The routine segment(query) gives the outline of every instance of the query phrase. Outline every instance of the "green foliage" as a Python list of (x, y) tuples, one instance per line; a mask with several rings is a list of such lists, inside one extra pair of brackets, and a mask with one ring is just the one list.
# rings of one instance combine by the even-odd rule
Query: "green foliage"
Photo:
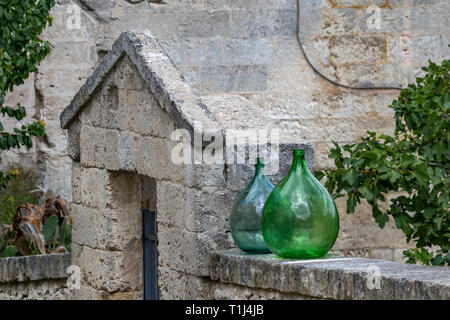
[[(368, 132), (368, 136), (361, 139), (360, 143), (341, 146), (334, 142), (336, 148), (332, 148), (328, 157), (334, 159), (336, 169), (315, 173), (318, 178), (327, 177), (325, 185), (335, 198), (347, 194), (347, 213), (353, 213), (358, 203), (364, 198), (371, 205), (373, 216), (382, 229), (388, 221), (390, 216), (394, 219), (396, 227), (402, 230), (408, 242), (414, 240), (417, 248), (403, 252), (409, 263), (421, 262), (425, 264), (442, 265), (450, 265), (450, 214), (449, 191), (450, 151), (449, 147), (450, 129), (449, 111), (450, 107), (450, 60), (444, 60), (441, 66), (431, 63), (422, 69), (427, 72), (423, 78), (417, 78), (416, 83), (401, 91), (399, 96), (390, 106), (395, 112), (396, 131), (393, 136)], [(378, 203), (386, 201), (385, 194), (390, 192), (401, 192), (401, 194), (393, 197), (389, 208), (384, 212)], [(435, 252), (430, 251), (433, 246), (440, 248)]]
[(14, 245), (8, 245), (3, 251), (2, 256), (3, 258), (14, 257), (16, 255), (17, 249)]
[(30, 192), (36, 188), (36, 179), (34, 171), (13, 165), (9, 167), (9, 172), (16, 177), (8, 185), (4, 191), (0, 193), (0, 224), (12, 224), (14, 214), (20, 205), (31, 204), (39, 204), (38, 198)]
[(59, 218), (55, 215), (53, 215), (48, 218), (43, 227), (43, 232), (45, 239), (46, 246), (48, 250), (52, 250), (59, 246), (63, 246), (68, 250), (66, 251), (71, 251), (72, 230), (72, 226), (68, 224), (68, 220), (66, 216), (59, 227)]
[(49, 243), (51, 240), (56, 234), (58, 230), (58, 217), (55, 215), (53, 215), (49, 217), (43, 227), (43, 232), (45, 240), (45, 243)]
[[(5, 96), (8, 91), (13, 91), (14, 87), (23, 84), (30, 74), (37, 71), (37, 65), (50, 53), (50, 43), (39, 38), (39, 36), (47, 25), (51, 25), (53, 19), (48, 11), (55, 5), (55, 0), (0, 0), (0, 44), (0, 111), (3, 117), (7, 116), (19, 122), (26, 117), (26, 110), (20, 104), (14, 107), (5, 105)], [(24, 124), (10, 132), (5, 131), (4, 125), (0, 121), (0, 150), (7, 150), (24, 146), (28, 149), (32, 147), (32, 136), (44, 136), (44, 123), (40, 121), (35, 121), (29, 124)], [(0, 171), (0, 192), (5, 189), (9, 181), (14, 178), (14, 175)]]

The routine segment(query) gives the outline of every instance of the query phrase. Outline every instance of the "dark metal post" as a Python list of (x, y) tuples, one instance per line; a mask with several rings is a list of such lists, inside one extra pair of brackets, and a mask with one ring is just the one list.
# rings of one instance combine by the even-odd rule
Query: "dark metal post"
[(157, 238), (156, 212), (145, 209), (143, 212), (143, 247), (144, 251), (143, 255), (144, 259), (144, 300), (159, 300), (159, 290), (157, 281), (158, 265)]

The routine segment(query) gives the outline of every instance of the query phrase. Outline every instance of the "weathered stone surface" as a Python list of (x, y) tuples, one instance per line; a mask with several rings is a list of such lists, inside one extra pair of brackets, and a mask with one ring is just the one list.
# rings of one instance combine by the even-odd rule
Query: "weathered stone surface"
[(0, 283), (36, 281), (46, 279), (65, 279), (68, 275), (66, 272), (67, 267), (69, 267), (71, 263), (71, 254), (55, 254), (53, 255), (39, 255), (23, 257), (16, 257), (0, 259)]
[[(254, 288), (268, 289), (286, 293), (294, 293), (315, 298), (336, 299), (386, 299), (391, 300), (402, 299), (450, 299), (450, 276), (446, 267), (429, 267), (396, 263), (388, 261), (354, 258), (341, 258), (330, 255), (322, 259), (304, 260), (288, 260), (277, 258), (273, 255), (244, 255), (239, 249), (211, 254), (211, 279), (225, 283), (229, 283)], [(378, 289), (372, 286), (374, 273), (379, 271), (380, 286)]]
[[(253, 175), (253, 165), (238, 166), (221, 164), (174, 165), (172, 152), (179, 141), (170, 141), (174, 129), (187, 129), (191, 137), (200, 132), (199, 121), (205, 130), (225, 138), (228, 129), (280, 129), (280, 143), (283, 147), (279, 173), (271, 178), (276, 184), (290, 167), (292, 149), (302, 145), (299, 141), (311, 141), (307, 154), (310, 167), (314, 158), (318, 169), (333, 167), (333, 163), (327, 156), (333, 140), (342, 143), (355, 142), (369, 130), (392, 134), (394, 122), (387, 107), (398, 91), (358, 91), (336, 87), (314, 72), (302, 52), (296, 37), (296, 0), (215, 2), (211, 1), (173, 1), (153, 5), (145, 1), (96, 4), (92, 1), (84, 1), (83, 17), (89, 12), (101, 32), (84, 29), (73, 34), (100, 35), (95, 41), (98, 57), (103, 56), (118, 35), (132, 25), (149, 27), (159, 40), (146, 32), (127, 32), (120, 37), (73, 100), (61, 117), (63, 126), (69, 128), (70, 156), (76, 161), (73, 166), (74, 230), (86, 230), (74, 236), (78, 261), (88, 264), (91, 258), (107, 257), (112, 282), (105, 281), (96, 270), (90, 270), (79, 296), (98, 298), (129, 298), (142, 291), (126, 286), (128, 267), (122, 266), (126, 247), (134, 248), (133, 264), (140, 259), (140, 211), (150, 206), (158, 212), (161, 295), (165, 297), (193, 297), (196, 290), (204, 297), (213, 297), (210, 284), (205, 280), (210, 266), (208, 258), (211, 251), (227, 249), (233, 245), (228, 230), (228, 214), (237, 194)], [(330, 77), (351, 85), (369, 87), (383, 85), (395, 86), (414, 75), (401, 73), (407, 63), (416, 63), (420, 57), (441, 58), (446, 38), (442, 34), (418, 35), (406, 31), (406, 9), (390, 10), (383, 1), (362, 1), (359, 6), (351, 1), (303, 1), (300, 10), (300, 23), (308, 24), (309, 29), (300, 28), (300, 36), (306, 55), (319, 72), (326, 70)], [(401, 259), (399, 251), (406, 247), (401, 232), (390, 226), (380, 232), (376, 226), (369, 224), (369, 208), (361, 206), (355, 220), (342, 213), (346, 210), (340, 205), (342, 233), (335, 250), (345, 255)], [(69, 93), (57, 94), (65, 75), (61, 71), (46, 79), (44, 75), (55, 69), (50, 65), (43, 68), (37, 88), (42, 92), (42, 100), (52, 105), (63, 103)], [(90, 42), (78, 48), (81, 58), (91, 61), (67, 68), (81, 75), (68, 83), (72, 89), (82, 84), (93, 65)], [(366, 7), (372, 4), (381, 6), (382, 22), (396, 21), (381, 31), (367, 29), (368, 12)], [(247, 296), (245, 289), (232, 287), (217, 293), (217, 297), (226, 295)], [(66, 56), (69, 44), (58, 44), (57, 58), (74, 62), (79, 61)], [(152, 188), (142, 189), (142, 179), (152, 179)], [(417, 46), (439, 48), (431, 51), (413, 51)], [(49, 147), (41, 143), (42, 156), (50, 154)], [(396, 32), (404, 30), (399, 47)], [(51, 121), (49, 133), (59, 134)], [(57, 163), (63, 162), (62, 152), (58, 149)], [(313, 273), (324, 284), (326, 276)], [(56, 112), (48, 112), (47, 119), (54, 119)], [(289, 277), (280, 277), (280, 283), (285, 284)], [(60, 140), (50, 137), (49, 142), (56, 144)], [(95, 260), (94, 267), (102, 268), (100, 262)], [(202, 146), (206, 147), (210, 141), (203, 141)], [(44, 172), (53, 172), (49, 166)]]
[(138, 247), (130, 247), (123, 251), (107, 251), (91, 248), (87, 246), (80, 246), (73, 243), (73, 256), (74, 262), (82, 268), (82, 285), (88, 285), (95, 289), (111, 293), (122, 292), (126, 292), (132, 290), (138, 291), (142, 290), (142, 254)]
[(187, 299), (191, 300), (204, 299), (213, 299), (211, 287), (214, 283), (205, 277), (196, 277), (167, 268), (159, 268), (158, 272), (159, 276), (160, 300), (174, 300)]
[(106, 208), (108, 203), (111, 203), (111, 198), (110, 177), (107, 170), (95, 168), (81, 168), (79, 175), (79, 189), (78, 187), (80, 198), (79, 203), (91, 208), (104, 209)]
[(71, 253), (65, 254), (40, 255), (32, 256), (6, 258), (0, 259), (0, 300), (63, 300), (72, 298), (72, 293), (67, 287), (66, 281), (69, 275), (66, 271), (71, 264)]
[(81, 154), (80, 161), (83, 166), (90, 167), (104, 168), (110, 170), (118, 170), (120, 166), (119, 161), (119, 148), (118, 144), (119, 140), (119, 131), (115, 130), (91, 127), (89, 126), (82, 126), (80, 133), (80, 146)]
[[(368, 68), (379, 70), (384, 63), (385, 42), (384, 35), (388, 36), (388, 41), (408, 40), (416, 38), (424, 38), (419, 41), (411, 42), (407, 50), (414, 56), (416, 52), (419, 59), (402, 59), (406, 52), (398, 52), (394, 55), (387, 49), (388, 57), (400, 60), (395, 72), (399, 74), (406, 74), (412, 69), (418, 70), (428, 62), (428, 56), (438, 57), (432, 61), (439, 61), (448, 57), (448, 53), (441, 55), (439, 41), (430, 39), (442, 37), (446, 32), (448, 20), (449, 1), (428, 1), (394, 0), (388, 2), (384, 0), (365, 1), (355, 0), (331, 1), (319, 1), (299, 0), (299, 24), (298, 31), (300, 44), (312, 67), (320, 74), (326, 78), (338, 84), (355, 88), (405, 87), (415, 79), (409, 76), (403, 81), (382, 81), (387, 73), (381, 73), (376, 76), (382, 80), (367, 79)], [(347, 76), (349, 65), (357, 61), (359, 65)], [(379, 34), (378, 39), (372, 37)], [(352, 41), (344, 41), (350, 37)], [(398, 46), (394, 49), (400, 51)]]
[(95, 90), (123, 53), (126, 53), (136, 67), (142, 77), (150, 88), (162, 107), (170, 114), (177, 126), (187, 129), (194, 133), (194, 121), (202, 122), (204, 130), (215, 130), (220, 129), (218, 125), (204, 109), (200, 100), (191, 91), (189, 86), (175, 68), (167, 56), (163, 52), (156, 39), (149, 33), (124, 33), (113, 46), (113, 50), (107, 55), (75, 97), (71, 104), (61, 115), (61, 123), (63, 128), (68, 128), (71, 122), (80, 112), (89, 98), (91, 93)]
[(292, 293), (286, 293), (272, 290), (253, 288), (238, 285), (221, 283), (219, 282), (214, 282), (212, 287), (213, 291), (213, 296), (215, 300), (311, 300), (314, 298), (307, 296), (303, 296), (298, 294)]

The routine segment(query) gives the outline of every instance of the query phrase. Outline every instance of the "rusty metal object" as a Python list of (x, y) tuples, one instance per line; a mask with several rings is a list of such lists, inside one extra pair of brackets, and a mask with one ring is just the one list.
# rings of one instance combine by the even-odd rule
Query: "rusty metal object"
[(43, 232), (43, 226), (49, 217), (53, 215), (58, 216), (60, 226), (66, 216), (70, 225), (72, 222), (70, 216), (70, 204), (60, 197), (57, 198), (47, 198), (43, 207), (36, 205), (29, 204), (18, 207), (14, 216), (12, 225), (0, 225), (0, 236), (4, 239), (10, 239), (9, 243), (17, 247), (17, 252), (24, 256), (28, 255), (34, 252), (38, 254), (53, 253), (62, 253), (67, 251), (64, 246), (60, 246), (50, 251), (45, 246), (45, 240)]
[(13, 219), (13, 229), (15, 232), (15, 236), (11, 242), (11, 243), (17, 247), (18, 252), (22, 255), (28, 255), (33, 244), (35, 249), (40, 254), (45, 254), (45, 243), (42, 231), (42, 218), (44, 214), (44, 210), (40, 206), (28, 204), (27, 205), (19, 206)]

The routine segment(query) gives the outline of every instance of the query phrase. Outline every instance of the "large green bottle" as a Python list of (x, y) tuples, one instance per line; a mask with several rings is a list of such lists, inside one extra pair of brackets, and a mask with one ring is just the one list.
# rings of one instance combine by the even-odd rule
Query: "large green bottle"
[(315, 258), (323, 256), (331, 249), (335, 242), (339, 231), (339, 218), (336, 206), (329, 193), (309, 171), (307, 167), (303, 150), (294, 150), (293, 163), (287, 176), (277, 185), (268, 198), (263, 210), (262, 229), (265, 242), (275, 254), (283, 258)]
[(261, 229), (262, 210), (267, 199), (274, 187), (264, 174), (263, 171), (264, 165), (261, 158), (257, 158), (257, 162), (255, 166), (255, 174), (252, 180), (239, 195), (232, 208), (230, 219), (230, 224), (231, 234), (236, 245), (243, 251), (255, 253), (271, 253), (264, 241)]

